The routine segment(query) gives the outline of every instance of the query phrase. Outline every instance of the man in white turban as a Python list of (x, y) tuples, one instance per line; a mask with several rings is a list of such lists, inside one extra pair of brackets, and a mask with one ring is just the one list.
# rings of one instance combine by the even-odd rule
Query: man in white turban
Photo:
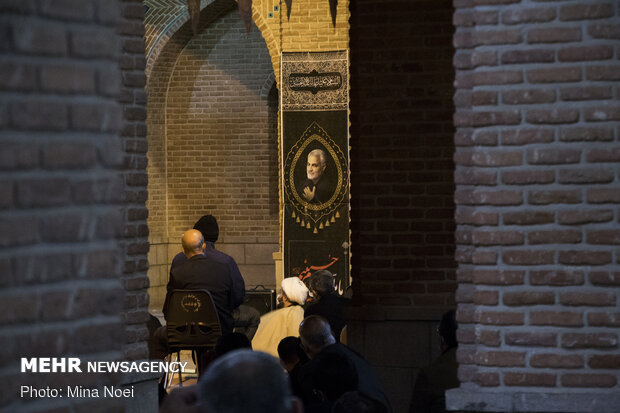
[(303, 305), (305, 304), (309, 291), (305, 284), (298, 277), (289, 277), (282, 280), (280, 296), (282, 304), (282, 308), (266, 314), (261, 317), (260, 323), (257, 331), (252, 341), (252, 348), (255, 350), (263, 351), (278, 357), (277, 347), (281, 340), (287, 336), (299, 336), (299, 326), (304, 317), (304, 312)]

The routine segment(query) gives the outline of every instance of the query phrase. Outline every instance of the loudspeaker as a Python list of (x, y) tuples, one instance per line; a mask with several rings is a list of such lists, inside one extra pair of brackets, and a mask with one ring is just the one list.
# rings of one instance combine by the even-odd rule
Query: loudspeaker
[(258, 286), (250, 290), (246, 290), (244, 303), (257, 309), (260, 313), (262, 315), (276, 309), (276, 293), (274, 289), (268, 289), (262, 286)]

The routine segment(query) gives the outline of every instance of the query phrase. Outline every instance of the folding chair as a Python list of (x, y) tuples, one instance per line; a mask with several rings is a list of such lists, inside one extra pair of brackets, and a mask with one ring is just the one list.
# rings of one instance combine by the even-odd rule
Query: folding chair
[[(191, 350), (197, 367), (199, 369), (200, 355), (205, 350), (214, 348), (218, 339), (222, 335), (220, 322), (211, 294), (206, 290), (172, 290), (169, 301), (166, 320), (167, 326), (168, 345), (171, 354), (176, 353), (179, 362), (181, 350)], [(174, 373), (169, 380), (166, 373), (165, 385), (166, 389), (172, 380)], [(179, 369), (179, 383), (181, 387), (183, 381), (181, 372)]]

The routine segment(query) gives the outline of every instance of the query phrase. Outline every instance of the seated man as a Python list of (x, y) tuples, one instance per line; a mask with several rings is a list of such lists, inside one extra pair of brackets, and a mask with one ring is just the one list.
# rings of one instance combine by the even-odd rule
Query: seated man
[(335, 290), (334, 277), (330, 271), (324, 270), (319, 270), (312, 274), (310, 278), (310, 289), (315, 297), (315, 300), (308, 305), (303, 316), (317, 315), (323, 317), (328, 321), (337, 342), (339, 342), (341, 333), (346, 323), (343, 317), (343, 309), (350, 304), (351, 300), (338, 295)]
[[(243, 304), (245, 293), (245, 285), (244, 280), (234, 259), (230, 256), (216, 249), (215, 244), (219, 236), (219, 227), (216, 218), (212, 215), (203, 215), (195, 224), (193, 228), (201, 232), (205, 241), (205, 248), (203, 254), (208, 260), (227, 265), (230, 271), (233, 283), (232, 289), (233, 293), (234, 306), (233, 315), (235, 330), (246, 335), (250, 341), (251, 341), (257, 329), (260, 319), (260, 313), (254, 308), (248, 305)], [(186, 256), (183, 252), (179, 252), (174, 258), (171, 264), (170, 277), (174, 269), (188, 261)]]
[(225, 355), (215, 361), (201, 378), (197, 385), (175, 389), (166, 400), (159, 413), (208, 413), (221, 412), (284, 413), (302, 413), (301, 404), (297, 398), (292, 395), (285, 373), (276, 359), (265, 353), (248, 350), (236, 350)]
[(413, 391), (409, 412), (412, 413), (445, 413), (445, 390), (459, 387), (459, 381), (457, 376), (458, 364), (456, 358), (456, 350), (458, 345), (456, 337), (457, 323), (455, 317), (455, 310), (450, 310), (443, 315), (437, 330), (440, 338), (440, 346), (442, 353), (435, 361), (428, 366), (421, 369), (417, 376)]
[(303, 281), (296, 277), (286, 277), (281, 284), (281, 292), (282, 308), (268, 313), (262, 316), (258, 329), (252, 343), (253, 349), (266, 352), (276, 357), (278, 356), (277, 348), (281, 340), (286, 337), (298, 334), (299, 326), (304, 317), (304, 311), (302, 307), (306, 300), (308, 295), (308, 290)]
[[(233, 318), (232, 313), (236, 299), (233, 295), (233, 281), (228, 265), (209, 261), (203, 254), (205, 245), (201, 232), (192, 229), (186, 231), (181, 239), (184, 252), (188, 259), (186, 263), (174, 269), (167, 285), (167, 293), (163, 308), (164, 318), (168, 312), (168, 304), (171, 292), (178, 289), (187, 289), (192, 290), (203, 289), (210, 292), (219, 318), (223, 335), (233, 332)], [(168, 353), (166, 325), (155, 330), (153, 342), (155, 348), (154, 357), (163, 359)]]
[(298, 336), (289, 336), (282, 339), (278, 345), (277, 349), (281, 365), (284, 367), (288, 374), (294, 396), (300, 396), (300, 390), (298, 387), (299, 379), (298, 377), (302, 367), (309, 361), (307, 356), (301, 347), (301, 342)]
[(357, 390), (361, 391), (384, 406), (387, 411), (391, 413), (391, 406), (383, 391), (378, 378), (372, 368), (361, 355), (344, 345), (336, 342), (328, 322), (321, 317), (313, 315), (304, 319), (300, 326), (299, 333), (303, 349), (311, 360), (302, 368), (299, 384), (304, 405), (311, 405), (322, 401), (316, 397), (322, 391), (322, 386), (319, 382), (326, 373), (317, 371), (322, 366), (330, 363), (323, 363), (322, 358), (331, 358), (346, 357), (351, 363), (357, 376), (356, 389), (342, 389), (346, 391)]

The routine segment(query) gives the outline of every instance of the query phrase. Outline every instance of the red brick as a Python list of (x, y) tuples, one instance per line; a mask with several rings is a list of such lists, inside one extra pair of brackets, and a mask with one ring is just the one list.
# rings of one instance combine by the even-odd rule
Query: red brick
[(617, 378), (613, 375), (609, 374), (565, 374), (561, 376), (561, 382), (562, 386), (567, 387), (592, 388), (604, 388), (608, 387), (610, 388), (616, 386), (617, 382)]
[(67, 106), (61, 102), (57, 102), (52, 106), (48, 102), (41, 99), (31, 98), (27, 99), (15, 99), (11, 102), (10, 111), (12, 123), (17, 129), (52, 131), (65, 131), (68, 127), (68, 113)]
[(476, 130), (473, 134), (472, 139), (472, 143), (477, 146), (497, 146), (498, 138), (498, 133), (495, 131)]
[(616, 333), (588, 333), (584, 334), (578, 333), (566, 333), (562, 335), (561, 343), (563, 348), (569, 348), (573, 349), (578, 348), (616, 348), (618, 344), (618, 338)]
[(537, 148), (527, 150), (527, 159), (528, 163), (536, 165), (542, 165), (546, 164), (549, 165), (564, 164), (579, 163), (581, 158), (581, 150), (577, 149), (560, 149)]
[(620, 120), (620, 105), (606, 105), (608, 106), (589, 107), (584, 109), (584, 114), (585, 120), (590, 121), (605, 121)]
[(590, 281), (593, 285), (610, 286), (620, 286), (620, 272), (606, 272), (600, 271), (602, 272), (594, 272), (590, 273), (589, 277)]
[(580, 250), (578, 251), (559, 251), (558, 256), (558, 261), (560, 264), (575, 265), (602, 265), (611, 263), (611, 252), (605, 251), (584, 251)]
[(490, 45), (494, 45), (517, 44), (522, 42), (522, 38), (521, 31), (513, 29), (503, 30), (481, 30), (479, 29), (473, 32), (473, 43), (475, 46)]
[(471, 166), (491, 166), (496, 167), (521, 165), (523, 156), (521, 152), (512, 151), (508, 152), (504, 151), (500, 152), (499, 151), (495, 152), (486, 150), (484, 151), (469, 151), (461, 150), (456, 153), (454, 157), (455, 163), (458, 165)]
[(583, 326), (583, 313), (579, 312), (557, 311), (531, 311), (529, 320), (531, 325), (537, 325), (573, 327), (579, 327)]
[(499, 293), (496, 291), (475, 291), (472, 302), (477, 305), (482, 305), (493, 306), (499, 304)]
[(493, 85), (514, 84), (523, 83), (523, 75), (522, 71), (516, 70), (503, 70), (501, 71), (493, 71), (475, 72), (473, 75), (473, 86)]
[(458, 10), (454, 12), (452, 20), (454, 25), (458, 27), (472, 27), (475, 25), (474, 18), (474, 13), (469, 10)]
[(464, 327), (457, 329), (457, 340), (459, 344), (471, 344), (475, 343), (475, 334), (474, 330), (470, 328), (471, 329), (463, 328)]
[(455, 193), (455, 200), (457, 204), (474, 205), (519, 205), (523, 203), (522, 193), (518, 191), (484, 191), (480, 190), (476, 191), (468, 190), (463, 190), (457, 189)]
[(557, 124), (576, 123), (579, 119), (579, 111), (576, 109), (559, 109), (531, 109), (526, 112), (526, 122), (533, 124)]
[(502, 92), (502, 103), (507, 104), (524, 104), (547, 103), (555, 102), (556, 98), (555, 91), (550, 89), (530, 89), (528, 90), (511, 90)]
[(475, 374), (474, 381), (477, 385), (484, 387), (495, 387), (500, 385), (500, 381), (499, 374), (494, 372), (480, 372)]
[(477, 127), (499, 125), (515, 125), (521, 123), (521, 114), (519, 110), (508, 110), (506, 111), (481, 111), (473, 112), (471, 122), (471, 126)]
[(557, 376), (555, 374), (543, 373), (534, 373), (504, 372), (503, 377), (504, 385), (509, 386), (534, 387), (556, 387)]
[(492, 186), (496, 185), (497, 181), (497, 171), (483, 171), (469, 168), (461, 170), (459, 168), (455, 173), (455, 184), (472, 185), (485, 185)]
[(518, 3), (521, 1), (519, 0), (473, 0), (473, 4), (476, 6), (487, 5), (505, 5), (509, 4)]
[(95, 148), (92, 144), (76, 143), (56, 143), (45, 146), (43, 152), (43, 166), (48, 169), (87, 169), (96, 163), (96, 155)]
[(490, 351), (488, 352), (477, 352), (475, 355), (475, 360), (476, 364), (486, 366), (511, 367), (525, 367), (525, 353), (521, 352), (497, 351)]
[(581, 31), (581, 27), (558, 27), (548, 28), (533, 28), (528, 30), (527, 37), (527, 42), (531, 44), (540, 43), (563, 43), (579, 41), (582, 39)]
[(455, 218), (457, 224), (474, 225), (478, 226), (489, 225), (498, 225), (499, 216), (497, 213), (487, 212), (477, 210), (477, 209), (459, 206), (456, 211)]
[(52, 22), (44, 20), (36, 20), (32, 18), (11, 19), (8, 28), (11, 33), (15, 50), (27, 55), (52, 56), (62, 57), (67, 55), (68, 51), (67, 33), (63, 24), (59, 22)]
[(509, 271), (487, 270), (478, 269), (473, 271), (473, 281), (475, 284), (498, 285), (521, 285), (524, 283), (525, 273), (524, 271)]
[(588, 325), (592, 326), (607, 327), (620, 327), (620, 313), (606, 312), (589, 312), (587, 315)]
[(560, 7), (560, 21), (568, 21), (581, 20), (596, 19), (614, 16), (614, 6), (609, 2), (602, 2), (604, 3), (592, 4), (568, 4)]
[(511, 24), (534, 23), (547, 22), (555, 19), (556, 15), (556, 12), (554, 8), (543, 7), (531, 8), (525, 8), (521, 7), (515, 9), (504, 11), (502, 14), (502, 23), (510, 25)]
[(586, 155), (586, 160), (589, 162), (620, 162), (620, 147), (611, 147), (613, 148), (597, 149), (593, 149), (589, 151)]
[(558, 223), (566, 225), (580, 225), (589, 223), (608, 222), (613, 219), (613, 210), (566, 210), (558, 212)]
[(554, 304), (555, 300), (554, 293), (550, 292), (522, 291), (517, 291), (513, 292), (503, 292), (503, 304), (509, 306), (528, 306), (535, 305)]
[(547, 230), (545, 231), (533, 231), (528, 234), (528, 242), (530, 245), (543, 244), (555, 244), (578, 243), (582, 241), (581, 231), (573, 230)]
[(39, 162), (40, 148), (38, 144), (31, 142), (12, 142), (4, 141), (2, 144), (2, 151), (0, 151), (0, 169), (12, 170), (29, 169), (35, 167)]
[(524, 237), (523, 233), (516, 231), (482, 231), (478, 230), (473, 232), (473, 245), (522, 245), (524, 241)]
[(620, 369), (620, 355), (591, 355), (588, 360), (588, 366), (593, 369)]
[(501, 345), (501, 341), (500, 332), (495, 330), (479, 330), (476, 336), (477, 339), (476, 342), (483, 345), (491, 347), (498, 347)]
[(560, 304), (567, 306), (589, 306), (593, 307), (606, 306), (614, 306), (616, 302), (615, 295), (611, 293), (593, 292), (588, 293), (586, 292), (564, 292), (560, 294)]
[(620, 70), (620, 66), (607, 65), (603, 66), (590, 66), (586, 67), (586, 80), (603, 81), (615, 81), (620, 80), (620, 76), (619, 72)]
[(532, 225), (552, 223), (554, 222), (554, 213), (547, 211), (535, 211), (521, 210), (519, 211), (507, 212), (503, 213), (503, 223), (506, 225)]
[(620, 39), (620, 24), (598, 23), (590, 23), (588, 26), (588, 34), (594, 38), (613, 39)]
[(614, 188), (598, 188), (596, 189), (589, 189), (587, 192), (587, 202), (595, 204), (602, 203), (620, 203), (620, 191)]
[(565, 101), (596, 100), (600, 100), (611, 99), (613, 95), (611, 87), (603, 86), (590, 86), (586, 87), (576, 87), (561, 89), (560, 94), (561, 99)]
[(502, 312), (480, 311), (475, 314), (475, 321), (485, 325), (524, 325), (524, 316), (522, 313), (508, 312)]
[(550, 353), (539, 353), (537, 354), (533, 354), (530, 358), (530, 366), (537, 368), (547, 368), (570, 369), (583, 368), (584, 364), (584, 360), (582, 355), (570, 354), (572, 355), (562, 355)]
[(537, 332), (507, 332), (505, 335), (505, 344), (509, 345), (533, 347), (555, 347), (557, 344), (557, 333)]
[(528, 50), (512, 50), (502, 53), (501, 58), (501, 64), (534, 63), (550, 63), (555, 61), (555, 51), (552, 49), (530, 49)]
[(476, 26), (489, 25), (494, 25), (498, 24), (499, 20), (499, 12), (496, 10), (491, 10), (489, 11), (475, 11), (473, 14), (473, 18)]
[(471, 100), (471, 106), (483, 106), (496, 105), (498, 102), (498, 92), (494, 91), (476, 91), (472, 93)]
[(496, 51), (485, 51), (476, 50), (472, 53), (471, 60), (473, 67), (492, 66), (496, 66), (498, 62), (498, 57)]
[(528, 194), (528, 203), (534, 205), (563, 204), (575, 204), (581, 202), (581, 192), (577, 190), (550, 190), (546, 191), (530, 191)]
[(584, 285), (584, 271), (578, 271), (542, 270), (540, 271), (530, 271), (530, 285), (568, 286), (571, 285)]
[(554, 131), (551, 129), (544, 129), (540, 128), (532, 129), (523, 129), (512, 130), (502, 130), (502, 145), (523, 145), (535, 143), (546, 143), (553, 142), (554, 138)]
[(497, 263), (498, 253), (494, 251), (489, 251), (475, 250), (472, 256), (472, 263), (480, 265), (494, 265)]
[(616, 245), (620, 244), (620, 230), (613, 230), (591, 230), (587, 232), (586, 239), (589, 244), (608, 245)]
[(526, 72), (526, 78), (531, 83), (554, 83), (577, 82), (582, 80), (582, 72), (580, 67), (554, 67), (553, 68), (535, 69), (531, 69)]
[(608, 183), (612, 182), (614, 179), (614, 170), (603, 168), (579, 168), (577, 169), (562, 169), (558, 171), (558, 182), (562, 184), (585, 184)]
[(457, 31), (454, 33), (453, 40), (454, 47), (458, 49), (466, 49), (474, 47), (473, 34), (471, 30), (466, 31)]
[(614, 50), (612, 46), (606, 45), (600, 45), (596, 46), (592, 45), (581, 46), (561, 48), (558, 52), (558, 60), (561, 62), (586, 61), (608, 60), (613, 57)]
[(502, 183), (509, 185), (521, 185), (544, 184), (553, 183), (555, 180), (555, 171), (539, 171), (517, 170), (512, 171), (502, 171), (501, 178)]
[(502, 257), (502, 261), (509, 265), (537, 265), (552, 264), (554, 261), (554, 251), (534, 250), (511, 250), (509, 251), (504, 251)]
[(613, 141), (613, 130), (608, 128), (580, 127), (571, 127), (568, 128), (561, 129), (560, 140), (569, 142), (582, 141)]

